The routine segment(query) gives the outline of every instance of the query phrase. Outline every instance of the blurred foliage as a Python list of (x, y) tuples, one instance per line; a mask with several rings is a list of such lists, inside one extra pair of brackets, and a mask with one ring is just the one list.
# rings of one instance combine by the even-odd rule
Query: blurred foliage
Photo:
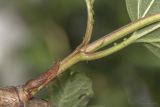
[[(50, 103), (56, 107), (87, 107), (85, 106), (89, 103), (88, 102), (93, 95), (92, 84), (91, 80), (83, 73), (81, 72), (76, 72), (70, 71), (72, 72), (68, 72), (62, 75), (57, 79), (53, 83), (52, 89), (50, 89), (49, 93), (51, 94), (47, 95), (50, 102)], [(55, 96), (52, 96), (53, 95)]]
[[(143, 46), (136, 44), (128, 47), (121, 51), (109, 56), (109, 57), (90, 62), (85, 62), (78, 64), (73, 67), (75, 71), (81, 71), (86, 72), (88, 76), (92, 79), (93, 83), (94, 96), (90, 101), (88, 107), (160, 107), (160, 102), (159, 98), (160, 94), (159, 80), (160, 70), (160, 60), (151, 53)], [(19, 13), (23, 19), (27, 26), (31, 32), (30, 36), (31, 40), (28, 44), (28, 46), (22, 48), (17, 51), (17, 56), (23, 58), (28, 63), (30, 70), (28, 74), (30, 78), (34, 77), (38, 75), (45, 70), (52, 64), (54, 60), (58, 60), (62, 59), (72, 51), (81, 41), (85, 31), (86, 21), (86, 9), (84, 0), (11, 0), (3, 1), (3, 6), (8, 5), (13, 6)], [(125, 0), (96, 0), (94, 8), (95, 10), (95, 24), (92, 41), (97, 39), (110, 32), (130, 22), (125, 4)], [(49, 90), (52, 90), (52, 85), (50, 85), (48, 90), (44, 93), (47, 94), (54, 98), (54, 93), (52, 96)]]

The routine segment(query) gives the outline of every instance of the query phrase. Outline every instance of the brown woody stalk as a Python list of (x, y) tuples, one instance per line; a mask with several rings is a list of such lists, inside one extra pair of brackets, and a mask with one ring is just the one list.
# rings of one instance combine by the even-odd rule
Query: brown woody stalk
[[(52, 80), (56, 77), (57, 73), (58, 72), (60, 63), (58, 62), (56, 62), (49, 70), (45, 72), (37, 78), (29, 81), (25, 84), (21, 86), (16, 87), (12, 87), (0, 88), (0, 107), (24, 107), (26, 105), (27, 101), (28, 101), (38, 92), (43, 88)], [(36, 103), (29, 103), (28, 107), (32, 107), (30, 105)], [(41, 104), (40, 102), (39, 100), (39, 104)], [(45, 106), (48, 107), (50, 106)], [(35, 107), (34, 105), (33, 107)]]

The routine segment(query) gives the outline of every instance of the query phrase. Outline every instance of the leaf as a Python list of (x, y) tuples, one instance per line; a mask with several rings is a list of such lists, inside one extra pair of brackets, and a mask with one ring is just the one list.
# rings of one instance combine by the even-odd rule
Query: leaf
[(160, 57), (160, 43), (152, 43), (148, 44), (145, 44), (146, 47), (157, 56)]
[[(156, 57), (153, 53), (152, 55), (152, 52), (149, 52), (147, 48), (142, 45), (136, 44), (134, 45), (133, 45), (126, 49), (125, 55), (124, 59), (127, 61), (128, 61), (134, 66), (147, 69), (147, 70), (153, 68), (159, 68), (160, 66), (160, 60), (157, 60), (157, 55)], [(145, 43), (144, 45), (146, 45)]]
[(52, 90), (51, 88), (52, 92), (53, 95), (48, 96), (51, 97), (51, 103), (55, 105), (57, 107), (85, 107), (87, 104), (90, 98), (92, 97), (93, 93), (91, 80), (83, 73), (77, 73), (77, 72), (72, 74), (67, 72), (67, 74), (64, 74), (58, 78), (54, 84)]
[[(127, 9), (130, 17), (132, 21), (134, 21), (141, 18), (151, 15), (158, 13), (160, 13), (160, 7), (159, 9), (160, 4), (160, 0), (126, 0)], [(160, 43), (160, 30), (158, 29), (157, 28), (159, 28), (160, 27), (160, 23), (158, 23), (160, 22), (156, 23), (148, 27), (143, 28), (142, 30), (136, 31), (136, 34), (147, 31), (147, 30), (152, 29), (156, 27), (156, 30), (155, 31), (148, 34), (144, 36), (137, 40), (137, 42), (141, 42), (144, 43), (145, 46), (152, 52), (157, 56), (160, 57), (160, 51), (159, 49), (160, 47), (158, 47)]]

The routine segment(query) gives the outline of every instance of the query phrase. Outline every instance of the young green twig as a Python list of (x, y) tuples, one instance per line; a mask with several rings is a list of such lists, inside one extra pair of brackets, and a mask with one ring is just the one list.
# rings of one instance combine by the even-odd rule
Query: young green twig
[(85, 35), (84, 35), (82, 43), (78, 46), (77, 47), (70, 55), (63, 60), (62, 59), (61, 64), (62, 66), (65, 65), (64, 67), (61, 67), (61, 68), (58, 73), (58, 74), (62, 72), (67, 68), (70, 66), (67, 66), (64, 64), (69, 63), (66, 65), (70, 65), (71, 63), (71, 66), (73, 61), (75, 63), (79, 61), (80, 56), (76, 54), (82, 53), (81, 52), (85, 51), (85, 46), (86, 48), (89, 43), (92, 35), (93, 26), (94, 22), (93, 14), (94, 16), (93, 6), (94, 0), (84, 0), (86, 1), (87, 13), (87, 18), (88, 16), (87, 21), (87, 25)]
[(140, 19), (125, 26), (109, 34), (108, 34), (92, 43), (91, 43), (84, 47), (79, 48), (78, 50), (82, 50), (83, 51), (78, 51), (75, 55), (70, 58), (67, 63), (63, 63), (63, 61), (61, 62), (61, 66), (59, 72), (58, 70), (58, 74), (62, 73), (63, 72), (68, 68), (78, 62), (81, 61), (95, 60), (114, 53), (118, 51), (132, 43), (136, 42), (137, 39), (147, 34), (152, 32), (157, 29), (160, 28), (160, 26), (157, 26), (151, 29), (146, 32), (141, 32), (141, 33), (136, 35), (132, 35), (132, 36), (121, 43), (112, 47), (108, 49), (106, 49), (102, 51), (97, 52), (97, 50), (98, 50), (110, 44), (115, 42), (115, 41), (120, 39), (133, 32), (138, 30), (142, 28), (153, 24), (157, 22), (160, 22), (160, 14), (156, 14), (151, 16), (150, 16)]
[(94, 21), (93, 14), (94, 16), (93, 6), (94, 0), (86, 0), (87, 10), (88, 16), (87, 25), (86, 32), (81, 45), (83, 46), (87, 46), (90, 41), (92, 34), (93, 27)]
[(157, 29), (160, 28), (160, 25), (148, 30), (144, 32), (143, 31), (139, 33), (135, 33), (128, 38), (124, 40), (118, 44), (110, 47), (106, 49), (99, 51), (98, 50), (126, 36), (127, 35), (132, 33), (147, 26), (151, 25), (155, 23), (160, 22), (160, 14), (156, 14), (148, 17), (145, 17), (129, 24), (105, 36), (99, 39), (94, 42), (89, 44), (91, 38), (93, 27), (93, 0), (86, 0), (88, 14), (88, 18), (86, 32), (82, 42), (73, 52), (69, 55), (64, 60), (56, 62), (50, 69), (38, 77), (34, 79), (29, 81), (25, 84), (19, 87), (13, 87), (1, 88), (0, 91), (0, 107), (6, 107), (12, 105), (12, 107), (21, 107), (37, 93), (42, 89), (47, 86), (50, 81), (54, 79), (73, 65), (81, 61), (85, 61), (94, 60), (110, 55), (122, 49), (135, 42), (136, 42), (136, 40), (145, 35), (152, 32)]

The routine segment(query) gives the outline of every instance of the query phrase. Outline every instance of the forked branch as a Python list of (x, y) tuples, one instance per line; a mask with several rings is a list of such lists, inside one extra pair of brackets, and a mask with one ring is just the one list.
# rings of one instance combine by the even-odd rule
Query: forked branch
[(95, 60), (109, 55), (112, 54), (133, 43), (138, 39), (143, 36), (159, 28), (160, 28), (160, 26), (157, 26), (151, 29), (146, 32), (142, 32), (131, 36), (120, 43), (109, 48), (99, 51), (98, 50), (124, 37), (129, 34), (142, 28), (153, 24), (159, 22), (160, 22), (160, 14), (157, 14), (147, 17), (141, 19), (131, 23), (107, 35), (99, 39), (94, 42), (89, 44), (91, 38), (93, 27), (93, 0), (86, 0), (88, 14), (88, 18), (86, 32), (82, 42), (74, 51), (63, 60), (55, 63), (50, 69), (40, 76), (35, 79), (31, 80), (24, 85), (20, 87), (16, 87), (2, 88), (0, 90), (0, 107), (8, 107), (5, 105), (12, 105), (12, 107), (19, 107), (24, 106), (25, 103), (48, 84), (50, 81), (54, 79), (73, 65), (81, 61)]

